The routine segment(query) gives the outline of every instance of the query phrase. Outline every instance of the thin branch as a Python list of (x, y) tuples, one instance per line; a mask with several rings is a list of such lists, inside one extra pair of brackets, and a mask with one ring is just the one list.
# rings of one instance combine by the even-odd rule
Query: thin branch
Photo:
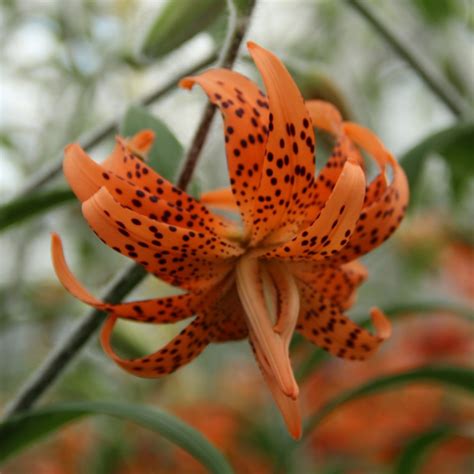
[[(217, 53), (213, 52), (203, 59), (182, 72), (170, 79), (167, 83), (139, 99), (135, 104), (144, 106), (149, 105), (161, 98), (175, 88), (178, 81), (184, 76), (190, 75), (216, 61), (217, 57)], [(20, 199), (28, 196), (32, 192), (43, 186), (61, 173), (63, 157), (61, 153), (53, 163), (48, 164), (30, 179), (18, 194), (15, 199)], [(88, 150), (96, 146), (119, 128), (120, 118), (116, 118), (107, 122), (78, 140), (84, 150)]]
[[(218, 62), (218, 67), (231, 68), (235, 61), (241, 44), (247, 30), (251, 14), (255, 4), (255, 0), (248, 0), (247, 12), (245, 9), (238, 11), (233, 0), (227, 0), (229, 15), (228, 21), (229, 25), (228, 32)], [(182, 167), (180, 177), (177, 182), (178, 186), (182, 188), (181, 180), (189, 180), (194, 171), (198, 157), (205, 143), (216, 109), (214, 105), (208, 103), (204, 111), (200, 122), (194, 136), (191, 148), (189, 150), (184, 166)]]
[(413, 49), (413, 46), (406, 41), (394, 31), (374, 9), (363, 0), (347, 0), (347, 2), (365, 18), (386, 41), (414, 70), (425, 83), (432, 91), (446, 106), (455, 115), (459, 117), (472, 115), (472, 110), (460, 95), (428, 61)]
[[(53, 351), (19, 391), (17, 395), (6, 408), (5, 417), (8, 418), (20, 412), (31, 408), (51, 385), (56, 381), (91, 337), (103, 323), (105, 316), (103, 312), (93, 310), (74, 328), (68, 337), (58, 344), (57, 348)], [(241, 43), (250, 22), (251, 14), (255, 4), (255, 0), (248, 0), (248, 9), (237, 14), (234, 22), (230, 21), (229, 27), (230, 31), (229, 40), (224, 48), (225, 53), (220, 57), (219, 66), (231, 67), (235, 61)], [(103, 300), (112, 303), (118, 303), (141, 282), (147, 274), (142, 266), (133, 264), (122, 273), (111, 285), (105, 293)], [(182, 172), (177, 181), (184, 191), (189, 183), (199, 155), (199, 149), (193, 141)], [(205, 119), (206, 111), (194, 140), (200, 139), (203, 143), (212, 121), (212, 117)], [(188, 161), (192, 161), (192, 165), (188, 165)]]
[[(47, 357), (40, 367), (28, 379), (15, 398), (5, 409), (4, 417), (8, 418), (31, 407), (72, 361), (89, 339), (99, 328), (105, 320), (106, 314), (97, 310), (92, 310), (87, 316), (79, 321), (66, 338), (59, 343)], [(146, 272), (144, 268), (135, 264), (131, 264), (114, 280), (106, 291), (103, 300), (112, 303), (118, 303), (144, 279)]]

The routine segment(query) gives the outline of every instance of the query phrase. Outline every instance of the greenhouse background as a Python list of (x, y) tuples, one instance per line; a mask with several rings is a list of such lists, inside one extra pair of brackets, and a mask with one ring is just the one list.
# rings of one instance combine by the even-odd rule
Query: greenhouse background
[[(257, 0), (252, 11), (250, 0), (4, 0), (0, 5), (0, 406), (6, 417), (0, 427), (1, 473), (180, 473), (219, 472), (256, 473), (410, 473), (469, 474), (474, 466), (473, 341), (474, 267), (474, 92), (473, 3), (466, 0), (400, 0), (395, 2), (359, 0)], [(244, 43), (251, 39), (276, 54), (285, 63), (306, 99), (321, 99), (333, 103), (345, 118), (371, 128), (403, 166), (410, 184), (411, 199), (407, 215), (394, 236), (362, 259), (368, 270), (368, 280), (359, 288), (357, 302), (348, 314), (357, 322), (366, 322), (371, 307), (380, 306), (392, 322), (393, 334), (374, 357), (363, 363), (340, 360), (295, 337), (291, 357), (300, 388), (305, 433), (301, 441), (290, 440), (245, 341), (211, 345), (199, 358), (171, 375), (156, 380), (136, 378), (123, 371), (106, 357), (93, 330), (88, 341), (30, 401), (20, 400), (49, 358), (89, 316), (90, 310), (64, 290), (53, 271), (50, 252), (50, 233), (61, 234), (70, 267), (93, 294), (101, 295), (130, 269), (130, 261), (101, 243), (90, 230), (60, 170), (65, 145), (78, 141), (99, 162), (113, 150), (115, 134), (130, 136), (144, 128), (152, 128), (158, 137), (150, 155), (150, 165), (175, 183), (196, 144), (196, 132), (208, 110), (206, 95), (196, 87), (191, 92), (177, 87), (180, 78), (209, 68), (222, 60), (228, 40), (239, 28), (246, 33), (232, 68), (263, 84)], [(221, 117), (211, 119), (188, 190), (193, 196), (228, 185)], [(144, 325), (120, 321), (113, 339), (122, 355), (144, 355), (171, 340), (183, 325)], [(175, 289), (149, 276), (126, 296), (127, 300), (165, 296)], [(52, 426), (47, 409), (79, 403), (82, 415), (71, 415), (71, 423)], [(166, 427), (168, 413), (195, 429), (172, 437)], [(316, 167), (319, 172), (327, 158), (326, 142), (316, 134)], [(148, 425), (139, 421), (141, 410), (157, 410), (165, 416)], [(31, 408), (32, 420), (23, 426), (19, 408)]]

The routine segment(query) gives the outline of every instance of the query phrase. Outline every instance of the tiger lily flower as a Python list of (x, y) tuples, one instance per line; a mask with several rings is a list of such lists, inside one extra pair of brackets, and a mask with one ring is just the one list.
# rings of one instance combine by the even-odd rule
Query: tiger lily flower
[[(198, 201), (162, 178), (141, 159), (153, 141), (152, 132), (144, 131), (128, 142), (119, 137), (113, 154), (101, 164), (92, 161), (77, 144), (67, 146), (63, 172), (82, 205), (82, 212), (90, 227), (104, 243), (145, 267), (149, 273), (183, 290), (183, 294), (163, 298), (109, 305), (97, 299), (80, 284), (67, 267), (59, 237), (53, 234), (52, 251), (56, 273), (66, 289), (85, 303), (109, 313), (100, 338), (105, 351), (123, 369), (141, 377), (159, 377), (172, 372), (195, 358), (211, 343), (248, 338), (264, 378), (293, 437), (300, 438), (301, 421), (298, 403), (298, 388), (289, 359), (289, 345), (295, 331), (337, 357), (353, 360), (363, 360), (370, 356), (390, 333), (390, 324), (379, 309), (371, 310), (376, 335), (353, 323), (344, 312), (352, 304), (357, 286), (366, 278), (366, 271), (356, 259), (382, 243), (394, 232), (403, 216), (409, 198), (406, 177), (394, 158), (370, 131), (354, 123), (344, 122), (336, 109), (328, 103), (317, 101), (305, 102), (287, 70), (276, 56), (254, 43), (248, 42), (249, 51), (263, 79), (266, 95), (248, 78), (230, 70), (215, 69), (181, 80), (181, 86), (188, 89), (197, 83), (220, 110), (223, 117), (230, 188), (208, 192)], [(194, 316), (193, 320), (165, 347), (145, 357), (129, 360), (119, 357), (111, 347), (110, 338), (117, 318), (160, 324), (173, 323)], [(319, 174), (315, 175), (315, 139), (313, 126), (333, 135), (336, 143), (328, 162)], [(379, 175), (367, 185), (360, 149), (364, 150), (378, 163)], [(212, 207), (240, 212), (241, 225), (210, 211)]]

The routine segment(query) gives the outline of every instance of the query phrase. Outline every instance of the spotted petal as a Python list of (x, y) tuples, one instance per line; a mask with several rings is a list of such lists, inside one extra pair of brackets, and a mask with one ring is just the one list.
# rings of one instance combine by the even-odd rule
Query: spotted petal
[(347, 160), (335, 186), (329, 198), (313, 223), (289, 241), (263, 254), (267, 258), (277, 258), (289, 260), (322, 260), (338, 252), (348, 242), (348, 238), (352, 233), (362, 208), (365, 191), (365, 179), (364, 174), (359, 165)]
[(375, 352), (383, 341), (389, 337), (391, 331), (389, 322), (380, 310), (374, 309), (371, 312), (372, 319), (377, 331), (377, 335), (373, 335), (368, 331), (360, 327), (346, 316), (338, 305), (332, 302), (322, 294), (318, 294), (315, 290), (305, 283), (299, 283), (302, 306), (296, 330), (311, 342), (338, 357), (354, 360), (365, 360)]
[(115, 315), (121, 318), (142, 322), (153, 323), (173, 323), (192, 316), (199, 310), (206, 306), (210, 299), (214, 298), (215, 288), (212, 295), (208, 292), (201, 292), (182, 294), (159, 298), (115, 304), (107, 303), (99, 300), (87, 291), (71, 272), (65, 259), (61, 241), (57, 234), (53, 234), (51, 245), (54, 268), (59, 279), (65, 288), (78, 299), (95, 308)]
[(231, 187), (235, 201), (240, 210), (242, 220), (246, 228), (246, 235), (252, 230), (254, 218), (255, 195), (261, 179), (262, 165), (267, 137), (268, 113), (268, 103), (265, 96), (254, 83), (244, 76), (238, 73), (223, 69), (214, 69), (197, 76), (185, 78), (179, 84), (185, 88), (190, 88), (195, 84), (199, 84), (204, 90), (212, 103), (219, 107), (224, 120), (224, 124), (227, 160)]
[(409, 192), (407, 179), (403, 170), (394, 158), (385, 148), (373, 133), (367, 129), (356, 124), (348, 123), (345, 127), (346, 132), (352, 140), (367, 151), (383, 166), (389, 164), (393, 171), (392, 182), (386, 187), (384, 192), (375, 193), (371, 194), (370, 200), (359, 216), (354, 232), (347, 245), (337, 257), (337, 261), (346, 262), (365, 254), (383, 243), (397, 228), (403, 218), (409, 199)]
[(341, 309), (348, 309), (354, 303), (355, 293), (358, 286), (365, 281), (368, 275), (366, 268), (359, 261), (354, 261), (344, 265), (338, 265), (315, 262), (300, 262), (287, 264), (288, 268), (297, 279), (305, 283), (316, 291), (316, 293), (322, 295), (333, 303), (337, 304)]
[(111, 336), (117, 319), (117, 315), (111, 315), (107, 319), (102, 329), (101, 336), (101, 342), (105, 352), (121, 367), (125, 370), (137, 376), (149, 378), (154, 378), (169, 374), (186, 364), (190, 362), (200, 354), (206, 348), (209, 343), (208, 331), (209, 327), (201, 318), (197, 317), (164, 347), (157, 351), (144, 357), (130, 360), (124, 359), (117, 355), (113, 349), (111, 343)]
[[(179, 209), (186, 211), (195, 216), (195, 219), (203, 220), (205, 224), (217, 233), (225, 235), (226, 231), (228, 230), (227, 225), (216, 216), (211, 214), (208, 209), (191, 196), (186, 193), (175, 186), (156, 172), (143, 161), (140, 156), (135, 155), (132, 151), (128, 142), (118, 137), (117, 139), (118, 143), (112, 155), (103, 162), (102, 166), (105, 170), (113, 173), (150, 195), (154, 195), (171, 205)], [(187, 221), (183, 220), (182, 222), (183, 226)]]
[[(202, 212), (191, 212), (180, 207), (176, 203), (172, 204), (160, 197), (156, 191), (141, 189), (131, 181), (125, 179), (92, 160), (78, 144), (72, 144), (65, 149), (65, 159), (63, 163), (64, 173), (68, 182), (78, 198), (83, 202), (87, 200), (101, 188), (105, 187), (115, 200), (120, 204), (154, 220), (178, 226), (185, 226), (191, 229), (217, 233), (222, 232), (222, 227), (215, 222), (210, 221), (210, 215)], [(137, 159), (131, 155), (130, 160)]]
[(116, 202), (104, 186), (89, 199), (83, 203), (83, 214), (93, 230), (108, 246), (141, 264), (150, 272), (174, 285), (187, 289), (195, 289), (210, 285), (222, 279), (232, 267), (232, 258), (238, 256), (241, 252), (238, 247), (211, 235), (155, 221), (123, 207)]
[(254, 245), (261, 241), (271, 233), (287, 227), (288, 232), (282, 231), (278, 232), (277, 239), (283, 239), (293, 231), (301, 226), (305, 219), (306, 211), (312, 204), (313, 200), (312, 184), (314, 179), (315, 167), (314, 157), (315, 139), (309, 116), (300, 92), (284, 65), (276, 56), (254, 43), (248, 42), (248, 48), (265, 84), (270, 110), (267, 141), (260, 185), (258, 190), (252, 239)]

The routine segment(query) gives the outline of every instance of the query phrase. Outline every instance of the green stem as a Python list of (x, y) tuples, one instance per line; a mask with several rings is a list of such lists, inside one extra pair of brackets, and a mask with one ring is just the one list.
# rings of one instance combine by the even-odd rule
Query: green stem
[(40, 213), (62, 204), (73, 200), (75, 196), (71, 190), (67, 189), (54, 189), (56, 190), (40, 191), (31, 194), (26, 197), (21, 197), (3, 205), (0, 205), (0, 232), (11, 226)]
[(472, 110), (452, 86), (436, 70), (430, 63), (413, 49), (412, 45), (407, 42), (390, 27), (372, 7), (362, 0), (347, 0), (348, 3), (364, 17), (395, 51), (402, 58), (408, 63), (425, 83), (432, 91), (446, 106), (455, 116), (468, 116), (472, 115)]
[[(87, 317), (80, 322), (67, 338), (62, 341), (24, 385), (6, 409), (5, 417), (8, 418), (20, 412), (31, 408), (36, 402), (64, 371), (68, 365), (85, 345), (92, 335), (97, 331), (104, 321), (104, 313), (92, 309)], [(230, 68), (235, 61), (242, 40), (249, 25), (252, 12), (255, 4), (255, 0), (250, 0), (247, 11), (239, 11), (236, 20), (230, 23), (231, 32), (229, 35), (230, 41), (226, 43), (226, 51), (220, 58), (220, 68), (224, 65)], [(141, 282), (147, 274), (142, 266), (134, 264), (123, 272), (111, 286), (102, 299), (111, 303), (118, 303)], [(200, 152), (193, 151), (195, 147), (193, 142), (185, 162), (192, 161), (192, 166), (186, 163), (177, 181), (184, 191), (189, 184)], [(208, 118), (201, 132), (206, 136), (210, 128), (212, 117)], [(239, 37), (239, 42), (233, 39)]]

